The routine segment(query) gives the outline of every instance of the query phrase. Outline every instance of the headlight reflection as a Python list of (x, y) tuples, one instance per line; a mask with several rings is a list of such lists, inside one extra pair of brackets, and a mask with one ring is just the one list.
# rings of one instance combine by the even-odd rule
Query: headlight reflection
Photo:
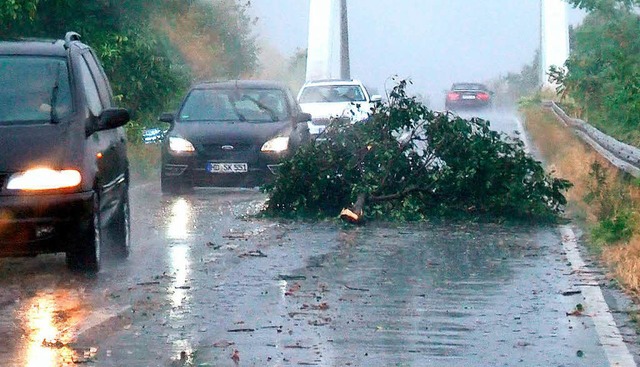
[(25, 366), (32, 367), (55, 367), (78, 361), (77, 353), (68, 345), (74, 340), (72, 331), (86, 316), (84, 310), (79, 307), (77, 299), (67, 291), (60, 291), (53, 294), (42, 294), (35, 297), (27, 304), (21, 316), (23, 325), (25, 346)]
[(167, 236), (171, 239), (178, 239), (182, 240), (188, 238), (189, 225), (191, 221), (192, 208), (190, 202), (183, 198), (178, 198), (171, 206), (171, 212), (167, 229)]

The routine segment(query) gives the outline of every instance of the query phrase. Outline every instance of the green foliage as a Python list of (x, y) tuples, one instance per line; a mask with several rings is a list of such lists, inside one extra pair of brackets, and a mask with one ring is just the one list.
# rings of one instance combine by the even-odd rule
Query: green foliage
[(591, 230), (591, 236), (594, 243), (598, 245), (614, 244), (623, 241), (627, 241), (632, 237), (636, 221), (635, 213), (630, 197), (621, 184), (616, 183), (612, 184), (604, 168), (598, 162), (594, 162), (591, 167), (587, 184), (587, 193), (584, 199), (586, 203), (595, 208), (595, 214), (598, 222)]
[(370, 218), (398, 220), (421, 220), (435, 216), (490, 217), (502, 219), (552, 219), (560, 213), (566, 201), (563, 194), (571, 185), (568, 181), (551, 177), (524, 149), (523, 141), (492, 130), (488, 121), (477, 118), (466, 120), (454, 115), (433, 112), (416, 99), (406, 94), (406, 81), (400, 81), (390, 94), (389, 102), (376, 106), (368, 122), (352, 124), (348, 121), (337, 119), (328, 126), (319, 142), (304, 147), (281, 167), (274, 183), (265, 187), (269, 199), (265, 210), (270, 215), (335, 217), (343, 207), (352, 204), (361, 193), (366, 196), (366, 215)]
[(8, 21), (13, 21), (25, 19), (32, 19), (35, 15), (35, 14), (39, 0), (3, 0), (0, 4), (0, 23), (4, 25)]
[(627, 8), (627, 9), (640, 5), (640, 0), (567, 0), (567, 2), (575, 7), (586, 10), (591, 11), (597, 10), (602, 11), (609, 11), (613, 9), (620, 8)]
[(640, 37), (640, 17), (634, 12), (624, 7), (614, 8), (606, 10), (596, 10), (589, 14), (582, 25), (573, 31), (572, 54), (565, 64), (567, 71), (557, 68), (550, 70), (551, 79), (559, 84), (559, 92), (572, 98), (585, 119), (610, 133), (621, 131), (624, 139), (624, 132), (634, 133), (640, 123)]
[(597, 244), (602, 245), (618, 243), (624, 241), (628, 241), (633, 234), (633, 226), (635, 222), (631, 212), (623, 211), (614, 217), (605, 219), (599, 222), (591, 231), (592, 240)]
[[(3, 0), (0, 6), (0, 38), (32, 37), (61, 38), (69, 29), (82, 34), (82, 40), (94, 48), (102, 60), (106, 72), (110, 79), (118, 104), (131, 110), (134, 120), (129, 125), (130, 135), (135, 136), (143, 127), (155, 125), (155, 118), (160, 112), (174, 107), (191, 82), (193, 73), (187, 58), (192, 56), (180, 51), (185, 34), (172, 34), (176, 37), (172, 40), (168, 34), (176, 20), (191, 17), (195, 20), (185, 29), (179, 30), (187, 34), (207, 35), (215, 52), (202, 52), (204, 61), (212, 71), (208, 74), (224, 79), (252, 73), (257, 64), (256, 49), (251, 31), (252, 22), (247, 13), (247, 6), (235, 0), (208, 2), (173, 0), (148, 1), (144, 0), (102, 1), (69, 0)], [(163, 28), (158, 19), (165, 21), (170, 25)]]

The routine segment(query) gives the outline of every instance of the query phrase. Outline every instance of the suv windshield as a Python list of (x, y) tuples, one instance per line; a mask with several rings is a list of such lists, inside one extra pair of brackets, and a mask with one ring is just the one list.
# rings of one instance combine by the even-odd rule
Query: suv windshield
[(64, 117), (71, 112), (71, 94), (67, 66), (64, 59), (49, 57), (17, 56), (0, 56), (0, 102), (0, 124), (4, 125), (49, 122), (56, 122), (59, 118)]
[(308, 86), (304, 88), (300, 96), (299, 103), (313, 103), (336, 102), (362, 102), (366, 101), (365, 95), (360, 86), (354, 85), (323, 85), (319, 86)]
[(278, 89), (194, 89), (187, 97), (179, 114), (179, 121), (238, 121), (261, 122), (272, 122), (286, 120), (289, 116), (289, 110), (284, 92)]

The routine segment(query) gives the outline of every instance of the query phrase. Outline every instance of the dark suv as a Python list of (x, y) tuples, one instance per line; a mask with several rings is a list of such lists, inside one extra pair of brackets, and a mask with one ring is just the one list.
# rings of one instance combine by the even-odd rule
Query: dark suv
[(99, 271), (103, 228), (111, 230), (115, 254), (125, 258), (129, 252), (128, 164), (124, 126), (130, 118), (127, 110), (113, 107), (112, 91), (106, 76), (93, 50), (81, 42), (78, 34), (69, 31), (63, 40), (20, 40), (0, 42), (0, 155), (0, 256), (29, 256), (45, 253), (65, 252), (69, 268), (91, 271)]

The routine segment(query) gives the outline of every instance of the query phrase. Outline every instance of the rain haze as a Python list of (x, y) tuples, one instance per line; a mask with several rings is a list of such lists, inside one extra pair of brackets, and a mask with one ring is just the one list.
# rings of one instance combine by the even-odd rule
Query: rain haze
[[(409, 78), (414, 84), (413, 91), (430, 99), (434, 108), (439, 108), (445, 90), (455, 81), (486, 81), (511, 72), (519, 72), (524, 65), (532, 62), (540, 41), (540, 2), (535, 0), (516, 1), (512, 0), (494, 0), (482, 2), (463, 0), (442, 1), (438, 0), (402, 0), (398, 1), (382, 0), (348, 0), (351, 76), (382, 92), (395, 84), (389, 79), (396, 75), (401, 78)], [(287, 57), (294, 54), (297, 49), (306, 49), (308, 40), (309, 1), (293, 0), (253, 0), (251, 4), (253, 15), (258, 17), (257, 30), (259, 39), (263, 44), (273, 47)], [(568, 12), (570, 24), (578, 23), (584, 17), (582, 12), (572, 9)]]

